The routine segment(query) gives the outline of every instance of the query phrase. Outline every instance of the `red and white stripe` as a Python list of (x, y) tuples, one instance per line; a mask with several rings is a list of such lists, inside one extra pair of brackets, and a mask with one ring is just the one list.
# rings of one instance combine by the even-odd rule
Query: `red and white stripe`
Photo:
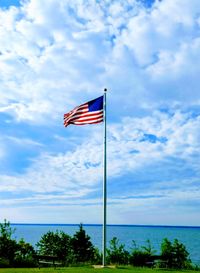
[(90, 124), (99, 123), (103, 121), (103, 108), (102, 110), (94, 111), (90, 111), (89, 113), (88, 103), (85, 103), (73, 109), (73, 110), (66, 114), (64, 114), (64, 126), (66, 127), (71, 124), (80, 125)]

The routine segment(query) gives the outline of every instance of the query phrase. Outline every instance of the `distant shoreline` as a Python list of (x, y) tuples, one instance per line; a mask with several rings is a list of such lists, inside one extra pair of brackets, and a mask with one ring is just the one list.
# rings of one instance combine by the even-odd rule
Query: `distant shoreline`
[[(200, 227), (200, 226), (192, 226), (170, 225), (140, 225), (122, 224), (109, 224), (106, 226), (115, 227), (137, 227), (142, 228), (140, 227), (153, 228), (190, 228), (199, 229)], [(9, 223), (13, 226), (23, 225), (26, 226), (79, 226), (79, 224), (61, 224), (43, 223)], [(97, 226), (101, 227), (103, 225), (101, 224), (83, 224), (83, 226)]]

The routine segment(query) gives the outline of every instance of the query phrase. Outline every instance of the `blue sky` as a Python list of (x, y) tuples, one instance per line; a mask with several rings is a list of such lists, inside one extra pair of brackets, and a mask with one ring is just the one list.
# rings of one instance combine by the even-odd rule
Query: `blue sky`
[(6, 9), (10, 8), (12, 6), (20, 6), (20, 0), (1, 0), (0, 3), (0, 7)]
[(32, 0), (28, 1), (0, 1), (0, 83), (0, 220), (7, 219), (12, 222), (35, 223), (102, 223), (102, 149), (103, 125), (75, 126), (63, 127), (63, 115), (78, 105), (102, 95), (104, 88), (108, 89), (108, 113), (108, 223), (113, 224), (192, 225), (200, 225), (200, 93), (199, 89), (200, 59), (200, 0), (180, 0), (146, 1), (126, 0), (113, 1), (53, 0), (49, 1)]

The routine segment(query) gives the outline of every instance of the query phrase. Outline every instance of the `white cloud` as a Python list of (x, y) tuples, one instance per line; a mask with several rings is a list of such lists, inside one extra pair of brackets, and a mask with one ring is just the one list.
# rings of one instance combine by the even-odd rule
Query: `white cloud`
[(14, 136), (7, 136), (6, 139), (12, 142), (18, 144), (16, 145), (25, 146), (42, 146), (44, 145), (40, 143), (28, 138), (18, 138)]
[[(34, 159), (28, 156), (31, 163), (20, 171), (6, 172), (0, 175), (0, 189), (2, 193), (7, 192), (19, 194), (30, 191), (33, 197), (12, 199), (20, 205), (38, 201), (42, 206), (45, 202), (60, 202), (64, 205), (69, 205), (64, 199), (63, 195), (71, 200), (89, 198), (93, 202), (98, 201), (92, 195), (97, 195), (102, 177), (102, 138), (99, 126), (95, 135), (90, 128), (83, 132), (80, 141), (80, 133), (73, 128), (64, 135), (57, 127), (62, 124), (62, 113), (100, 94), (106, 86), (108, 89), (108, 173), (111, 185), (118, 179), (129, 175), (140, 182), (136, 193), (142, 195), (141, 182), (139, 174), (155, 170), (152, 180), (146, 191), (152, 207), (160, 205), (160, 198), (152, 195), (161, 193), (164, 204), (193, 199), (190, 193), (196, 191), (194, 199), (198, 199), (199, 193), (195, 187), (199, 173), (199, 109), (200, 99), (199, 92), (200, 6), (199, 0), (172, 0), (158, 1), (148, 10), (134, 0), (112, 2), (108, 1), (60, 1), (55, 0), (47, 1), (32, 0), (24, 3), (19, 7), (0, 11), (0, 80), (1, 84), (0, 99), (0, 112), (12, 116), (5, 132), (3, 126), (0, 149), (0, 158), (9, 157), (9, 141), (20, 147), (29, 146), (33, 149), (40, 149)], [(27, 125), (34, 130), (37, 125), (51, 128), (52, 137), (51, 144), (37, 139), (37, 136), (29, 137), (27, 133), (20, 139), (9, 132), (9, 124), (21, 131)], [(127, 215), (131, 215), (129, 207), (140, 205), (143, 211), (146, 205), (145, 198), (129, 200), (127, 195), (128, 189), (124, 186), (123, 196), (128, 198), (122, 201), (113, 195), (116, 212), (119, 208), (116, 203), (122, 204), (121, 211), (126, 211)], [(185, 187), (185, 193), (179, 186), (179, 178)], [(177, 189), (165, 189), (169, 184)], [(8, 204), (10, 200), (5, 198), (4, 202)], [(166, 113), (158, 109), (167, 109)], [(89, 137), (85, 138), (86, 131)], [(64, 144), (64, 149), (59, 148)], [(148, 180), (148, 174), (144, 180)]]
[(178, 50), (183, 43), (192, 41), (193, 37), (198, 37), (198, 30), (197, 26), (198, 12), (200, 8), (199, 2), (195, 0), (190, 2), (177, 0), (176, 1), (170, 0), (157, 2), (157, 5), (148, 13), (147, 11), (143, 10), (136, 16), (130, 19), (127, 25), (127, 29), (123, 31), (123, 35), (120, 39), (120, 41), (129, 47), (138, 61), (142, 65), (149, 65), (155, 60), (155, 54), (167, 50), (171, 52)]
[[(181, 160), (186, 161), (186, 166), (191, 168), (198, 176), (199, 170), (199, 157), (196, 151), (200, 149), (199, 132), (199, 116), (192, 116), (191, 113), (186, 113), (176, 110), (173, 115), (170, 113), (155, 112), (151, 117), (137, 118), (125, 118), (121, 124), (115, 124), (109, 126), (108, 143), (108, 176), (109, 180), (118, 177), (122, 177), (127, 173), (132, 173), (132, 176), (138, 170), (150, 167), (156, 170), (156, 166), (159, 162), (161, 168), (158, 174), (163, 172), (166, 167), (167, 160), (174, 168), (166, 183), (170, 183), (170, 187), (173, 188), (172, 183), (175, 177), (174, 185), (177, 183), (176, 172), (179, 171), (179, 165), (174, 164), (174, 159), (177, 163)], [(102, 179), (102, 153), (101, 134), (91, 133), (90, 141), (86, 140), (74, 150), (58, 154), (43, 154), (34, 160), (32, 164), (23, 174), (12, 176), (1, 175), (1, 191), (6, 191), (19, 192), (30, 191), (37, 194), (38, 201), (40, 199), (39, 194), (49, 193), (51, 198), (59, 200), (63, 194), (67, 198), (87, 197), (90, 193), (95, 192), (99, 189), (99, 184)], [(177, 194), (180, 188), (176, 186), (176, 190), (168, 189), (160, 189), (165, 185), (165, 176), (159, 178), (159, 182), (153, 183), (144, 193), (148, 195), (166, 195), (173, 199), (178, 198)], [(190, 177), (184, 181), (186, 195), (182, 192), (182, 198), (191, 197), (189, 192), (196, 182), (196, 176)], [(143, 189), (138, 189), (138, 193), (141, 194)], [(180, 177), (182, 187), (184, 179)], [(55, 191), (55, 198), (51, 197)], [(199, 191), (195, 192), (199, 197)]]
[[(166, 97), (164, 89), (169, 89), (168, 100), (185, 101), (185, 95), (189, 95), (190, 89), (183, 83), (185, 78), (193, 80), (192, 87), (193, 93), (190, 97), (190, 103), (197, 103), (198, 91), (199, 57), (199, 21), (198, 12), (200, 8), (198, 1), (194, 0), (189, 2), (177, 0), (158, 1), (150, 10), (146, 10), (135, 1), (120, 1), (116, 3), (103, 2), (99, 3), (79, 1), (66, 1), (59, 3), (55, 0), (50, 2), (30, 1), (18, 8), (11, 8), (5, 11), (1, 10), (0, 33), (3, 42), (0, 48), (1, 54), (0, 58), (2, 89), (1, 95), (1, 111), (11, 114), (19, 121), (23, 120), (34, 123), (46, 122), (51, 115), (52, 123), (63, 113), (64, 109), (69, 109), (80, 101), (95, 96), (101, 92), (105, 86), (118, 93), (117, 104), (122, 98), (130, 111), (130, 101), (134, 105), (140, 105), (140, 108), (148, 104), (152, 105), (156, 99), (156, 105), (161, 104)], [(122, 91), (126, 89), (126, 98)]]

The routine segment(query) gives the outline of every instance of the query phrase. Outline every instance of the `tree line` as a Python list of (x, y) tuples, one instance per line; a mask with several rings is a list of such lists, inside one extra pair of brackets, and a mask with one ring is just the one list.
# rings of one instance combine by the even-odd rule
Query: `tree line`
[[(5, 220), (4, 223), (0, 223), (0, 267), (34, 267), (38, 266), (37, 263), (36, 254), (56, 256), (61, 261), (63, 266), (68, 266), (86, 264), (101, 264), (102, 260), (102, 255), (97, 248), (95, 248), (90, 239), (89, 235), (86, 234), (82, 224), (80, 224), (79, 229), (73, 236), (71, 236), (62, 231), (58, 231), (54, 232), (50, 231), (44, 234), (36, 245), (37, 250), (30, 244), (21, 239), (17, 242), (13, 237), (15, 230), (11, 227), (9, 222)], [(110, 242), (106, 257), (107, 264), (127, 265), (138, 266), (148, 266), (153, 264), (153, 258), (159, 257), (158, 261), (156, 264), (157, 267), (173, 268), (180, 269), (198, 269), (194, 266), (189, 258), (189, 254), (184, 245), (176, 239), (172, 242), (166, 238), (162, 240), (160, 255), (155, 257), (155, 251), (151, 245), (150, 241), (148, 239), (145, 246), (138, 247), (134, 240), (132, 249), (130, 251), (126, 250), (125, 245), (120, 243), (118, 239), (115, 236)]]

